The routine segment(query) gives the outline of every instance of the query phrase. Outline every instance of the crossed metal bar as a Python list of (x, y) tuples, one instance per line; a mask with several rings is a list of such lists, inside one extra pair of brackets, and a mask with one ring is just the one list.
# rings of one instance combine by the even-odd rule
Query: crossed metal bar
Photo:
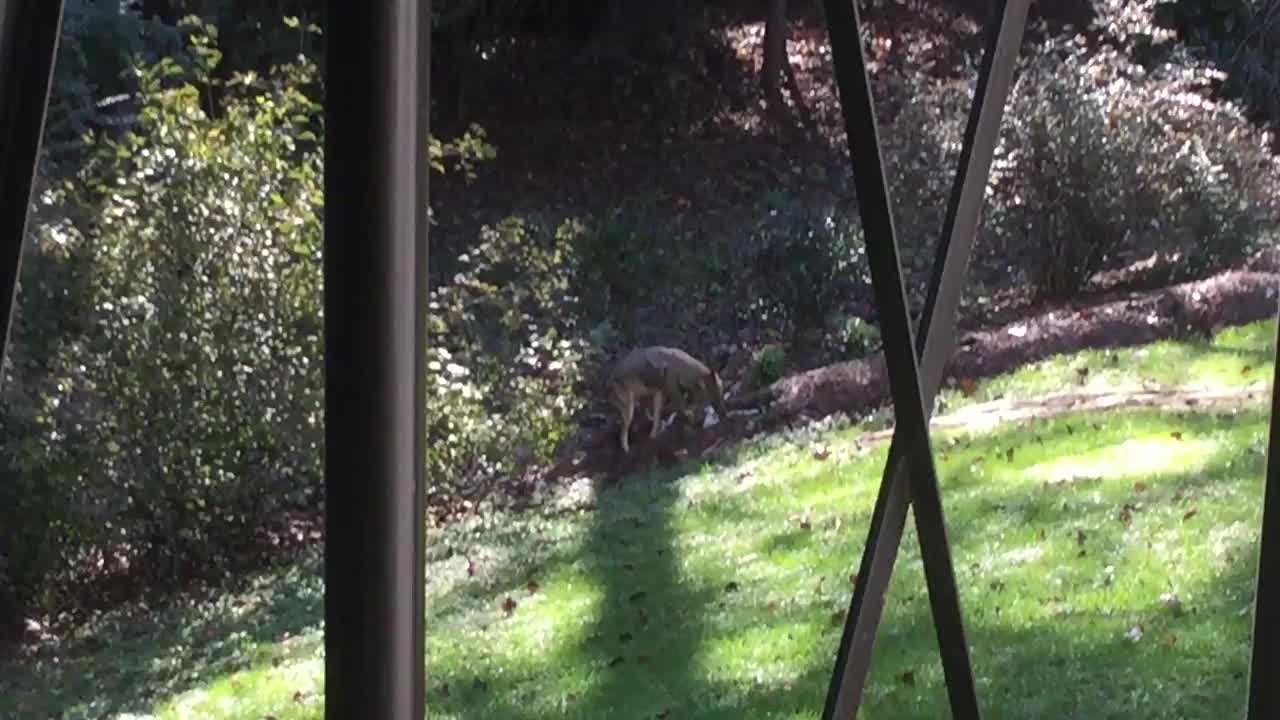
[(904, 529), (908, 505), (914, 506), (921, 553), (953, 717), (976, 720), (980, 714), (928, 429), (928, 418), (954, 344), (955, 316), (1003, 112), (1025, 24), (1029, 0), (1000, 2), (999, 22), (990, 30), (957, 173), (942, 231), (921, 323), (921, 343), (914, 349), (889, 194), (883, 171), (872, 95), (861, 39), (861, 21), (854, 0), (826, 0), (825, 5), (837, 85), (844, 117), (895, 414), (895, 430), (834, 668), (823, 715), (825, 720), (854, 718), (861, 702), (885, 597)]
[[(354, 9), (339, 1), (326, 2), (329, 53), (342, 61), (325, 63), (327, 84), (325, 290), (326, 320), (326, 716), (420, 720), (424, 715), (422, 476), (423, 403), (421, 318), (427, 253), (425, 156), (429, 1), (377, 0)], [(882, 330), (897, 423), (823, 717), (851, 718), (859, 704), (908, 505), (913, 503), (953, 715), (975, 719), (979, 713), (926, 423), (953, 343), (955, 312), (1029, 0), (1000, 2), (999, 24), (991, 31), (914, 350), (861, 41), (859, 16), (852, 0), (825, 0), (829, 29)], [(6, 351), (32, 187), (61, 21), (63, 0), (0, 0), (0, 309), (0, 358)], [(1280, 363), (1272, 402), (1247, 720), (1280, 717), (1280, 683), (1268, 682), (1263, 670), (1280, 659), (1280, 396)]]

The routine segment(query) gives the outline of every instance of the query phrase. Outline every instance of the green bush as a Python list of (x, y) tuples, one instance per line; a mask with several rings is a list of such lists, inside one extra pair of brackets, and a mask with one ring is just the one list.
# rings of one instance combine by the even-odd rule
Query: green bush
[(428, 308), (429, 336), (428, 464), (429, 492), (437, 496), (470, 492), (476, 485), (502, 475), (517, 474), (534, 462), (546, 460), (569, 431), (580, 406), (580, 387), (587, 346), (578, 336), (578, 299), (572, 294), (577, 265), (573, 249), (582, 226), (569, 221), (553, 229), (519, 218), (509, 218), (496, 225), (483, 228), (479, 243), (459, 259), (459, 270), (448, 283), (432, 289)]
[(1126, 256), (1156, 252), (1174, 261), (1182, 273), (1193, 274), (1240, 259), (1277, 217), (1277, 164), (1266, 150), (1266, 138), (1230, 103), (1209, 101), (1203, 93), (1215, 74), (1185, 59), (1148, 69), (1136, 66), (1114, 47), (1088, 48), (1082, 40), (1057, 37), (1026, 58), (1014, 91), (993, 169), (988, 224), (1007, 255), (1017, 259), (1041, 296), (1064, 297), (1081, 289), (1096, 272)]
[(651, 216), (637, 208), (625, 206), (611, 208), (600, 218), (582, 224), (581, 231), (575, 235), (575, 251), (582, 264), (585, 291), (590, 293), (589, 300), (601, 307), (624, 310), (633, 308), (650, 297), (654, 286), (669, 281), (674, 269), (665, 252), (658, 252), (659, 240)]
[(894, 109), (891, 119), (880, 132), (887, 184), (890, 190), (900, 257), (908, 284), (909, 299), (917, 310), (923, 305), (924, 279), (928, 277), (941, 231), (962, 145), (966, 117), (972, 100), (974, 82), (954, 79), (935, 79), (919, 59), (909, 58), (906, 66), (895, 72), (884, 72), (875, 85), (877, 102)]
[[(1217, 0), (1213, 3), (1194, 0), (1176, 0), (1161, 2), (1145, 1), (1140, 3), (1161, 26), (1176, 29), (1183, 40), (1207, 60), (1225, 73), (1221, 90), (1228, 96), (1239, 99), (1273, 127), (1280, 126), (1280, 0)], [(1108, 0), (1115, 4), (1121, 0)]]
[(724, 281), (716, 255), (683, 228), (678, 218), (672, 218), (654, 204), (641, 200), (611, 208), (601, 216), (577, 221), (572, 246), (577, 258), (577, 270), (584, 301), (594, 321), (612, 320), (625, 337), (634, 341), (636, 312), (648, 307), (686, 303), (694, 296), (719, 290)]
[(771, 344), (755, 352), (753, 356), (750, 374), (752, 384), (756, 387), (765, 387), (785, 377), (786, 363), (786, 356), (784, 348), (780, 345)]
[[(153, 578), (223, 570), (275, 511), (321, 508), (322, 379), (321, 308), (322, 115), (311, 95), (318, 71), (306, 58), (264, 74), (233, 75), (221, 89), (221, 112), (213, 118), (202, 110), (201, 94), (214, 85), (220, 55), (204, 25), (189, 35), (191, 66), (167, 59), (137, 69), (139, 123), (125, 136), (88, 136), (88, 161), (74, 177), (43, 190), (34, 219), (4, 383), (0, 433), (0, 616), (8, 620), (19, 609), (70, 605), (66, 593), (86, 577), (134, 562)], [(434, 497), (467, 493), (478, 483), (546, 458), (571, 427), (581, 363), (590, 356), (577, 336), (574, 247), (582, 228), (571, 222), (554, 229), (512, 218), (484, 230), (446, 282), (433, 287), (428, 318), (428, 468)], [(493, 155), (475, 127), (453, 142), (430, 138), (429, 155), (437, 170), (462, 170)]]
[(39, 593), (67, 587), (76, 574), (95, 573), (93, 557), (108, 565), (140, 560), (149, 576), (172, 578), (179, 570), (202, 574), (223, 567), (275, 510), (319, 507), (322, 404), (320, 286), (322, 159), (317, 136), (321, 110), (303, 90), (316, 80), (316, 68), (304, 59), (263, 76), (233, 76), (221, 115), (209, 118), (201, 108), (201, 93), (209, 87), (220, 55), (198, 22), (191, 38), (192, 67), (166, 59), (137, 69), (139, 121), (124, 137), (88, 137), (88, 161), (76, 176), (43, 192), (26, 264), (1, 422), (4, 474), (23, 480), (0, 489), (0, 544), (7, 555), (8, 580), (27, 604), (48, 604)]
[[(132, 543), (168, 558), (191, 558), (206, 565), (217, 542), (230, 546), (278, 508), (315, 507), (319, 492), (322, 402), (320, 316), (322, 157), (312, 129), (320, 123), (320, 108), (299, 89), (312, 83), (317, 69), (308, 62), (280, 67), (268, 77), (235, 77), (220, 117), (210, 118), (201, 111), (199, 84), (209, 84), (219, 56), (202, 34), (192, 36), (198, 64), (189, 76), (168, 60), (138, 72), (144, 100), (138, 129), (122, 141), (99, 144), (96, 158), (113, 182), (96, 187), (100, 220), (83, 239), (94, 270), (86, 288), (94, 310), (87, 384), (102, 393), (93, 409), (96, 444), (105, 450), (98, 473), (123, 495), (120, 520)], [(253, 89), (239, 95), (234, 85)]]
[(44, 146), (45, 157), (57, 166), (70, 166), (82, 159), (82, 138), (98, 115), (97, 104), (106, 98), (136, 91), (138, 86), (130, 69), (135, 63), (153, 63), (166, 56), (186, 62), (182, 30), (154, 20), (143, 19), (138, 11), (117, 0), (69, 0), (65, 3), (62, 27), (47, 116)]
[(758, 285), (755, 305), (746, 310), (759, 320), (784, 326), (796, 333), (825, 327), (828, 316), (836, 312), (860, 289), (869, 285), (869, 274), (861, 232), (856, 217), (841, 214), (830, 208), (824, 208), (776, 197), (751, 237), (755, 253), (754, 277)]
[(860, 358), (865, 356), (880, 346), (881, 338), (878, 327), (857, 316), (851, 316), (844, 319), (839, 331), (839, 345), (847, 357)]

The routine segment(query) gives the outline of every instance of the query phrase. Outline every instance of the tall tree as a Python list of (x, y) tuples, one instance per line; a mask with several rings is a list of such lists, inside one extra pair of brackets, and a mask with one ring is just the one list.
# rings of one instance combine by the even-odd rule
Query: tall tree
[[(787, 50), (790, 28), (789, 24), (787, 0), (770, 0), (766, 18), (763, 46), (763, 57), (761, 83), (769, 111), (779, 127), (788, 130), (797, 129), (796, 118), (809, 131), (815, 131), (815, 125), (797, 81)], [(794, 114), (787, 102), (783, 92), (784, 87), (790, 93)]]

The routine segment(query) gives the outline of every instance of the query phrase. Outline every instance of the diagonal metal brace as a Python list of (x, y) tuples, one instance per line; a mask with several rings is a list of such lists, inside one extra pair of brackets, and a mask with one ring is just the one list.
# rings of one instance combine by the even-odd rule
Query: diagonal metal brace
[[(978, 709), (927, 430), (927, 419), (953, 347), (955, 315), (996, 142), (1030, 1), (1001, 2), (998, 25), (990, 29), (966, 135), (937, 253), (915, 353), (909, 351), (911, 339), (888, 197), (883, 175), (856, 7), (850, 2), (827, 0), (827, 18), (858, 193), (885, 342), (885, 352), (898, 420), (849, 612), (834, 667), (823, 718), (853, 718), (860, 703), (887, 588), (904, 527), (909, 490), (915, 493), (917, 526), (954, 716), (978, 718)], [(908, 478), (909, 456), (922, 466)], [(914, 373), (917, 356), (921, 364), (920, 374)]]
[(12, 0), (0, 3), (0, 325), (0, 359), (7, 351), (15, 303), (32, 188), (40, 151), (48, 100), (60, 33), (63, 8), (62, 0)]

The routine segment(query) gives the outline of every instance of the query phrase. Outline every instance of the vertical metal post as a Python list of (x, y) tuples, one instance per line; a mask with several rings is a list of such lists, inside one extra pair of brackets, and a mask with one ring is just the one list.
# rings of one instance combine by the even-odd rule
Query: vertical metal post
[(0, 0), (0, 324), (0, 360), (7, 354), (34, 178), (36, 173), (61, 26), (63, 0)]
[(333, 719), (421, 720), (425, 715), (424, 606), (424, 468), (423, 401), (424, 322), (427, 258), (427, 111), (430, 1), (378, 0), (363, 3), (329, 0), (325, 4), (327, 34), (326, 93), (324, 291), (325, 357), (325, 504), (326, 520), (325, 573), (326, 717)]
[[(1280, 687), (1275, 680), (1276, 667), (1280, 664), (1280, 421), (1280, 357), (1278, 355), (1273, 379), (1271, 415), (1269, 421), (1269, 444), (1266, 462), (1265, 485), (1255, 603), (1254, 630), (1252, 644), (1251, 670), (1248, 688), (1247, 720), (1271, 720), (1280, 716)], [(1280, 321), (1277, 325), (1277, 353), (1280, 354)]]

